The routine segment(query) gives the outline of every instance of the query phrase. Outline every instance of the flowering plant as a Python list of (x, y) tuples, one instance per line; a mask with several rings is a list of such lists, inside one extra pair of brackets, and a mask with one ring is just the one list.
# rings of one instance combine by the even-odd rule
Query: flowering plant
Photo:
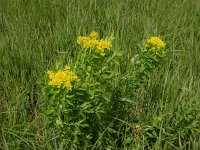
[(104, 119), (108, 110), (111, 100), (112, 91), (113, 87), (111, 78), (117, 75), (117, 72), (113, 72), (113, 67), (117, 66), (118, 57), (119, 53), (111, 50), (113, 37), (108, 37), (105, 39), (98, 39), (98, 33), (93, 31), (89, 36), (79, 36), (77, 39), (77, 43), (81, 46), (81, 50), (79, 52), (75, 61), (71, 66), (73, 71), (71, 71), (69, 66), (65, 66), (64, 69), (59, 69), (62, 67), (58, 67), (57, 71), (48, 71), (48, 85), (44, 89), (44, 94), (46, 97), (46, 102), (45, 115), (47, 119), (47, 127), (53, 128), (57, 133), (59, 143), (62, 148), (63, 144), (66, 149), (81, 149), (82, 147), (90, 145), (95, 142), (101, 133), (104, 129), (106, 125), (106, 120)]
[(164, 49), (166, 45), (159, 37), (150, 37), (145, 41), (145, 45), (144, 48), (142, 48), (140, 53), (132, 58), (131, 61), (133, 65), (133, 70), (131, 78), (132, 78), (133, 83), (134, 87), (133, 88), (134, 90), (138, 88), (145, 80), (149, 78), (149, 76), (152, 71), (163, 59), (166, 55), (165, 56), (165, 51)]
[(93, 32), (92, 31), (88, 37), (86, 36), (79, 36), (77, 39), (77, 43), (81, 45), (83, 49), (87, 49), (91, 48), (95, 50), (96, 52), (97, 53), (101, 55), (102, 56), (106, 55), (105, 54), (105, 49), (110, 49), (112, 46), (111, 40), (102, 40), (104, 39), (98, 40), (98, 33), (94, 31)]
[[(46, 104), (44, 109), (48, 127), (56, 131), (57, 140), (60, 144), (60, 149), (75, 149), (90, 148), (89, 145), (98, 145), (98, 148), (103, 148), (102, 144), (97, 142), (108, 125), (108, 117), (113, 108), (114, 109), (122, 107), (120, 102), (118, 106), (112, 106), (113, 102), (111, 101), (118, 99), (123, 99), (123, 96), (129, 97), (133, 97), (134, 92), (131, 90), (137, 90), (137, 85), (141, 84), (153, 69), (162, 59), (165, 55), (164, 46), (165, 48), (165, 44), (159, 37), (151, 37), (145, 41), (145, 47), (139, 54), (132, 58), (133, 67), (130, 71), (131, 73), (129, 78), (123, 77), (119, 78), (119, 56), (121, 56), (120, 52), (112, 50), (112, 42), (113, 36), (107, 37), (104, 39), (100, 39), (97, 32), (93, 31), (87, 36), (80, 36), (77, 38), (77, 42), (80, 46), (80, 50), (71, 67), (67, 65), (61, 70), (62, 66), (58, 65), (55, 71), (49, 70), (47, 80), (48, 84), (43, 88), (44, 97)], [(119, 85), (128, 89), (128, 91), (120, 89)], [(115, 92), (117, 91), (119, 97), (116, 98)], [(132, 81), (132, 83), (127, 81)]]
[(49, 77), (50, 81), (49, 81), (48, 85), (51, 86), (63, 89), (64, 88), (68, 88), (66, 89), (71, 90), (72, 88), (72, 82), (78, 79), (78, 77), (74, 72), (70, 71), (70, 67), (69, 66), (65, 66), (64, 70), (58, 70), (57, 72), (49, 71), (48, 72)]

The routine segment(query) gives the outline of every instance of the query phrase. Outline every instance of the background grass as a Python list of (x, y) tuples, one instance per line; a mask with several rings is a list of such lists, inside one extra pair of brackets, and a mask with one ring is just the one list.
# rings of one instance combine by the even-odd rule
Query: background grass
[[(157, 127), (160, 129), (156, 138), (150, 138), (144, 134), (140, 143), (141, 149), (145, 148), (148, 149), (147, 143), (153, 142), (153, 149), (196, 149), (200, 149), (200, 135), (197, 126), (199, 125), (200, 91), (200, 1), (196, 0), (85, 0), (6, 0), (0, 0), (0, 149), (56, 149), (56, 140), (51, 138), (54, 132), (43, 130), (43, 120), (40, 114), (40, 108), (41, 104), (39, 96), (40, 92), (37, 81), (43, 77), (47, 70), (54, 63), (56, 59), (60, 59), (67, 63), (72, 61), (77, 52), (76, 36), (87, 34), (94, 30), (98, 32), (103, 36), (113, 32), (115, 37), (113, 45), (114, 49), (122, 50), (124, 54), (121, 60), (121, 72), (125, 74), (130, 66), (130, 60), (135, 54), (139, 52), (139, 46), (149, 35), (161, 36), (166, 42), (169, 57), (165, 64), (160, 68), (154, 71), (151, 78), (148, 83), (146, 90), (141, 90), (137, 97), (133, 98), (134, 103), (137, 108), (133, 107), (133, 110), (140, 108), (141, 113), (138, 123), (149, 132)], [(129, 149), (137, 147), (131, 141), (135, 140), (130, 133), (119, 129), (118, 134), (118, 138), (124, 139), (121, 145), (110, 144), (110, 149)], [(126, 120), (118, 120), (121, 127), (134, 128)], [(157, 126), (155, 121), (159, 116), (163, 122)], [(118, 142), (115, 138), (112, 143)], [(146, 128), (151, 125), (151, 129)]]

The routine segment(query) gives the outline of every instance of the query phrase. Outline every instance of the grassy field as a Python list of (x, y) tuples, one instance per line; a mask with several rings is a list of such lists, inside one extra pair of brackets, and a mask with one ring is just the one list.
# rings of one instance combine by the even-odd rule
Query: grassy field
[[(129, 109), (137, 111), (139, 108), (140, 114), (135, 121), (131, 122), (126, 115), (121, 119), (117, 119), (118, 128), (114, 137), (105, 137), (103, 145), (107, 145), (107, 149), (155, 149), (159, 150), (163, 149), (182, 149), (186, 150), (191, 149), (196, 150), (200, 149), (200, 36), (200, 1), (196, 0), (83, 0), (0, 0), (0, 149), (5, 150), (9, 149), (12, 150), (22, 149), (26, 150), (37, 149), (58, 149), (56, 141), (54, 137), (54, 132), (44, 129), (44, 122), (41, 112), (42, 103), (40, 99), (41, 89), (37, 82), (45, 75), (47, 70), (59, 59), (67, 64), (72, 61), (78, 50), (76, 42), (77, 36), (87, 34), (94, 30), (103, 35), (114, 32), (113, 49), (124, 51), (120, 61), (121, 73), (125, 73), (130, 66), (130, 61), (133, 56), (139, 52), (139, 47), (148, 36), (159, 36), (166, 41), (167, 47), (167, 59), (161, 67), (155, 69), (148, 82), (145, 89), (140, 89), (139, 93), (132, 99), (135, 107)], [(131, 131), (138, 125), (141, 129), (141, 137), (139, 143)]]

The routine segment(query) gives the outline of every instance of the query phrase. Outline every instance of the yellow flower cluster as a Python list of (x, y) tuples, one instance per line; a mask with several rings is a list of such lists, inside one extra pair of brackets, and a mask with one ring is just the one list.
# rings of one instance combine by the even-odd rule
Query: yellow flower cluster
[(62, 70), (58, 70), (57, 72), (52, 71), (48, 71), (48, 75), (50, 80), (48, 84), (48, 85), (59, 88), (68, 88), (66, 89), (71, 90), (73, 86), (72, 87), (72, 82), (78, 79), (78, 77), (74, 72), (70, 71), (70, 67), (68, 66), (64, 66), (66, 67)]
[(106, 55), (105, 54), (105, 49), (110, 49), (112, 46), (112, 44), (110, 40), (100, 40), (96, 39), (98, 38), (98, 33), (94, 31), (92, 31), (88, 37), (86, 36), (79, 36), (77, 39), (77, 43), (81, 45), (84, 49), (93, 48), (95, 49), (97, 53), (98, 53), (102, 56)]
[(165, 47), (165, 44), (160, 38), (156, 37), (151, 37), (147, 39), (146, 44), (146, 48), (148, 48), (154, 50), (159, 50)]
[(96, 39), (98, 37), (98, 33), (94, 31), (92, 31), (89, 36), (90, 37), (94, 39)]

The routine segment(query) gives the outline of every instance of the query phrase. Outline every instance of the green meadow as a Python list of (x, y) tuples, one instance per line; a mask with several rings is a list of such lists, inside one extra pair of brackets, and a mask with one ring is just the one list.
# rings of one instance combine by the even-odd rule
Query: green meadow
[[(151, 36), (156, 36), (161, 37), (166, 44), (166, 57), (162, 64), (153, 69), (148, 79), (144, 81), (145, 86), (140, 87), (134, 97), (121, 99), (122, 103), (117, 102), (120, 95), (119, 91), (124, 88), (129, 84), (117, 86), (115, 80), (113, 80), (113, 86), (120, 87), (113, 91), (113, 111), (110, 116), (104, 118), (107, 124), (101, 134), (92, 142), (88, 142), (88, 145), (84, 145), (81, 149), (131, 150), (146, 150), (150, 149), (157, 150), (200, 150), (200, 0), (0, 0), (0, 149), (5, 150), (55, 150), (70, 149), (59, 145), (57, 138), (57, 134), (55, 129), (45, 129), (45, 119), (43, 115), (44, 104), (42, 100), (42, 88), (40, 82), (47, 73), (47, 71), (55, 66), (55, 62), (58, 60), (65, 64), (71, 64), (81, 48), (77, 43), (77, 36), (87, 35), (92, 31), (97, 31), (102, 38), (109, 34), (113, 34), (112, 49), (123, 52), (119, 60), (118, 77), (119, 83), (122, 76), (129, 76), (131, 73), (131, 61), (134, 56), (140, 52), (140, 49), (146, 39)], [(131, 106), (123, 105), (127, 101)], [(117, 70), (114, 66), (113, 72)], [(71, 149), (80, 149), (72, 147)]]

